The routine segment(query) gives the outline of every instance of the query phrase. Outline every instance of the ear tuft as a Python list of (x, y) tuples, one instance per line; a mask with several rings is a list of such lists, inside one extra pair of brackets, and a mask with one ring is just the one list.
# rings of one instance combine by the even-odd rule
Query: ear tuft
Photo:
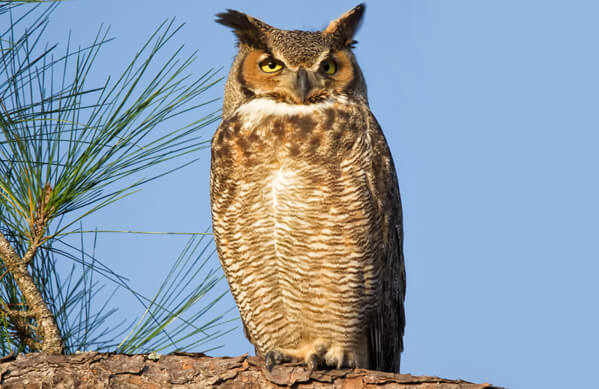
[(325, 34), (330, 35), (333, 40), (338, 42), (338, 45), (342, 47), (351, 47), (357, 42), (352, 39), (354, 35), (360, 26), (366, 6), (362, 3), (347, 12), (337, 19), (332, 21), (323, 32)]
[(244, 13), (234, 10), (228, 9), (227, 12), (216, 14), (217, 18), (215, 21), (218, 23), (232, 28), (239, 41), (238, 43), (242, 43), (255, 48), (265, 48), (266, 46), (267, 36), (272, 27), (265, 23)]

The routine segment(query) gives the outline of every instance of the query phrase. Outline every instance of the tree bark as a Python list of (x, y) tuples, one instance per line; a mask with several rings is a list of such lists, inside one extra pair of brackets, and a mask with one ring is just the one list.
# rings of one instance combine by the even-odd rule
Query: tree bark
[[(63, 344), (61, 335), (54, 316), (43, 298), (41, 293), (28, 270), (27, 264), (31, 261), (38, 247), (38, 241), (33, 241), (23, 258), (18, 255), (3, 234), (0, 231), (0, 259), (3, 261), (6, 268), (12, 275), (27, 303), (33, 316), (37, 323), (37, 335), (42, 339), (41, 346), (41, 350), (48, 353), (58, 354), (63, 352)], [(6, 313), (10, 316), (20, 315), (16, 312), (7, 311)], [(24, 314), (21, 310), (20, 314)]]
[(31, 388), (74, 388), (89, 389), (112, 388), (144, 388), (148, 389), (169, 388), (292, 388), (333, 388), (356, 389), (364, 388), (389, 389), (500, 389), (488, 384), (475, 384), (460, 380), (451, 380), (435, 377), (417, 376), (379, 372), (361, 369), (345, 369), (309, 371), (301, 364), (287, 364), (275, 367), (272, 372), (267, 371), (261, 358), (247, 356), (214, 358), (200, 354), (178, 353), (157, 357), (141, 355), (106, 354), (91, 352), (67, 356), (38, 353), (6, 357), (0, 360), (0, 387), (4, 389)]

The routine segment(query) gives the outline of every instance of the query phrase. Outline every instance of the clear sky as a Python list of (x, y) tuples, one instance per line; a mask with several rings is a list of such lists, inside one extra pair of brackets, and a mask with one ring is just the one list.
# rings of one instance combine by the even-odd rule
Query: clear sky
[[(599, 199), (599, 53), (597, 49), (599, 4), (595, 1), (509, 0), (368, 1), (364, 22), (359, 32), (356, 53), (367, 80), (371, 108), (384, 129), (397, 165), (405, 215), (407, 278), (407, 327), (401, 371), (418, 375), (436, 375), (519, 388), (557, 388), (586, 386), (597, 369), (599, 344), (597, 300), (599, 296)], [(174, 40), (199, 51), (199, 59), (191, 70), (199, 75), (211, 67), (229, 67), (235, 53), (234, 38), (230, 30), (213, 22), (214, 14), (228, 8), (239, 9), (284, 29), (319, 29), (355, 5), (358, 1), (216, 1), (67, 0), (58, 8), (47, 34), (48, 41), (63, 41), (71, 29), (75, 44), (89, 43), (101, 23), (109, 24), (116, 40), (107, 45), (95, 66), (98, 83), (109, 74), (117, 75), (158, 24), (172, 15), (187, 25)], [(209, 151), (203, 150), (196, 164), (146, 186), (144, 190), (86, 220), (86, 228), (160, 231), (204, 231), (210, 224), (208, 192)], [(96, 253), (101, 260), (130, 278), (132, 287), (151, 295), (184, 245), (185, 237), (101, 235)], [(226, 338), (217, 355), (234, 355), (252, 351), (239, 328)], [(140, 315), (144, 309), (126, 296), (117, 298), (123, 316)], [(208, 96), (222, 96), (222, 82)], [(204, 134), (208, 140), (217, 126), (210, 126)], [(223, 303), (223, 310), (234, 305), (231, 297)]]

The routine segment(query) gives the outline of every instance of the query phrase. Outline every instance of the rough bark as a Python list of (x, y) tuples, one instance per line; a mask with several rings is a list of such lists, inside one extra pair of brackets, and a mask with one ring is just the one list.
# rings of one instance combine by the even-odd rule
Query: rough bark
[[(3, 234), (0, 231), (0, 260), (2, 260), (6, 268), (12, 275), (26, 301), (29, 307), (31, 316), (34, 317), (37, 323), (37, 335), (42, 339), (40, 347), (42, 351), (49, 353), (63, 353), (63, 344), (61, 335), (54, 316), (45, 302), (28, 269), (27, 265), (32, 259), (39, 245), (38, 241), (34, 240), (25, 254), (22, 259), (15, 251)], [(21, 311), (12, 311), (2, 307), (8, 316), (20, 316), (28, 314)], [(19, 322), (15, 319), (15, 323)]]
[(29, 388), (79, 388), (83, 389), (116, 388), (257, 388), (333, 388), (356, 389), (362, 388), (441, 389), (490, 389), (497, 388), (488, 384), (475, 384), (460, 380), (449, 380), (436, 377), (414, 376), (407, 374), (396, 374), (358, 369), (349, 369), (310, 371), (300, 364), (288, 364), (275, 367), (271, 373), (264, 368), (264, 363), (258, 358), (249, 356), (214, 358), (199, 354), (177, 353), (154, 358), (144, 355), (105, 354), (91, 352), (66, 356), (37, 353), (8, 357), (0, 361), (0, 387), (4, 389)]

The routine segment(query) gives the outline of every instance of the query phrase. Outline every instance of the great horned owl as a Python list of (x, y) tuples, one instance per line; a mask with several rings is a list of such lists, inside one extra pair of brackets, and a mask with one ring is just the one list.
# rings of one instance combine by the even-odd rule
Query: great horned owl
[(369, 108), (365, 81), (351, 49), (366, 6), (359, 5), (317, 32), (280, 30), (246, 14), (232, 10), (217, 15), (217, 22), (232, 28), (238, 39), (239, 50), (226, 81), (222, 121), (212, 140), (211, 179), (211, 202), (214, 234), (219, 256), (242, 318), (246, 335), (268, 367), (287, 361), (304, 361), (311, 369), (326, 367), (356, 367), (398, 372), (403, 348), (405, 279), (401, 204), (395, 168), (384, 135)]

